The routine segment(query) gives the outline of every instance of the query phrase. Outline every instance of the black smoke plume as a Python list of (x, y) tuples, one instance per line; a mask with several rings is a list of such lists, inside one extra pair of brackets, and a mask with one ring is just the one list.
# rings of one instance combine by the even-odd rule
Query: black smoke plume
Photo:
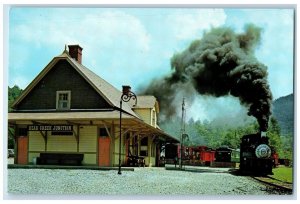
[(254, 116), (257, 120), (260, 126), (261, 131), (266, 131), (268, 127), (268, 122), (271, 111), (271, 105), (272, 97), (267, 80), (267, 67), (256, 59), (254, 55), (255, 48), (259, 45), (261, 37), (261, 29), (252, 24), (246, 26), (244, 33), (236, 34), (232, 29), (224, 27), (220, 28), (215, 28), (203, 35), (202, 39), (193, 41), (187, 49), (180, 53), (176, 53), (171, 60), (171, 66), (173, 70), (171, 74), (161, 79), (154, 79), (142, 92), (142, 94), (150, 94), (156, 96), (160, 105), (164, 119), (168, 119), (175, 115), (177, 109), (174, 105), (174, 101), (178, 92), (183, 92), (185, 97), (192, 101), (195, 95), (195, 90), (201, 95), (209, 95), (219, 97), (229, 95), (239, 98), (240, 102), (248, 108), (248, 115)]

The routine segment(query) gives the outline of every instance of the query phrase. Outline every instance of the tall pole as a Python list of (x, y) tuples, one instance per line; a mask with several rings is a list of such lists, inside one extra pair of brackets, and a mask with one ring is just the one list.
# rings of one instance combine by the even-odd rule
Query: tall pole
[(185, 104), (185, 98), (183, 98), (182, 107), (182, 111), (181, 126), (181, 135), (180, 150), (180, 169), (182, 169), (183, 152), (183, 135), (185, 130), (184, 121)]
[(121, 137), (122, 133), (121, 128), (122, 112), (122, 98), (120, 101), (120, 116), (119, 131), (120, 132), (119, 139), (119, 163), (118, 174), (122, 175), (121, 174)]

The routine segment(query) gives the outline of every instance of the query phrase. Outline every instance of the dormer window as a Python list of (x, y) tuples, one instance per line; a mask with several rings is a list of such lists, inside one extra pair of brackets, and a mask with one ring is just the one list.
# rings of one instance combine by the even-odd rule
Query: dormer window
[(57, 91), (56, 94), (56, 109), (59, 110), (68, 110), (70, 109), (71, 95), (71, 91)]

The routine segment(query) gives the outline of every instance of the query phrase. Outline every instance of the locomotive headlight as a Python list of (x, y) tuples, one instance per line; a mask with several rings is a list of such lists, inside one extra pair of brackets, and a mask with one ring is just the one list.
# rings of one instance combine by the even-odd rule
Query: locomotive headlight
[(260, 144), (259, 147), (258, 145), (255, 151), (256, 156), (259, 158), (269, 158), (271, 155), (271, 149), (268, 145), (264, 144)]

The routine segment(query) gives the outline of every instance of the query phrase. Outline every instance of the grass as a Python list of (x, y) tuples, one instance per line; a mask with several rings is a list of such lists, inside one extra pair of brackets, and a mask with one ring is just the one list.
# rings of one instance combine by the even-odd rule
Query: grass
[(272, 171), (274, 175), (270, 175), (267, 177), (254, 177), (258, 180), (279, 186), (283, 187), (286, 189), (292, 190), (293, 188), (292, 180), (293, 178), (293, 170), (291, 167), (287, 167), (281, 166), (277, 168), (274, 168)]
[(274, 175), (269, 176), (273, 178), (281, 181), (284, 182), (292, 183), (293, 176), (293, 172), (291, 167), (277, 167), (279, 168), (274, 168), (273, 171)]

